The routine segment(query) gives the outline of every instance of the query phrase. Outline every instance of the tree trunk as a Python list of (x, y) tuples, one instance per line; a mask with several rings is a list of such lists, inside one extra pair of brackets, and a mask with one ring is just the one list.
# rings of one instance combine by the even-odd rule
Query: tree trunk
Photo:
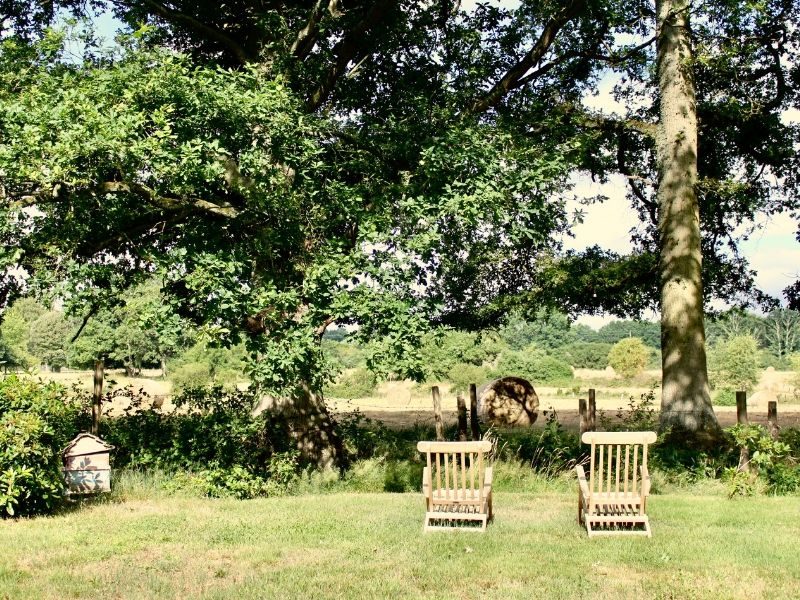
[(264, 408), (285, 420), (288, 426), (289, 433), (294, 442), (303, 462), (314, 464), (319, 467), (335, 467), (340, 468), (344, 466), (345, 457), (341, 441), (335, 429), (333, 420), (325, 405), (322, 394), (314, 391), (306, 384), (300, 384), (291, 396), (279, 399), (271, 399)]
[(675, 432), (695, 440), (702, 438), (704, 433), (717, 433), (719, 427), (711, 405), (706, 360), (701, 268), (702, 262), (700, 239), (699, 209), (695, 188), (697, 181), (697, 143), (698, 131), (694, 81), (690, 62), (692, 55), (689, 25), (689, 0), (659, 0), (657, 4), (658, 18), (658, 33), (657, 62), (660, 96), (660, 118), (657, 141), (661, 295), (662, 381), (661, 429), (671, 427)]

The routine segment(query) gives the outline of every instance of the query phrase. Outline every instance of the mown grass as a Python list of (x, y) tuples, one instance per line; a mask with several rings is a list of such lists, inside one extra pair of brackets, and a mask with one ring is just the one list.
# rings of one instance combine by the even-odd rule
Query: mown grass
[(496, 519), (484, 535), (466, 531), (422, 534), (423, 503), (419, 494), (354, 493), (342, 492), (243, 501), (164, 496), (158, 483), (130, 480), (110, 501), (88, 504), (54, 517), (0, 522), (0, 598), (579, 598), (796, 598), (800, 592), (800, 526), (798, 497), (727, 499), (722, 495), (669, 494), (652, 497), (649, 508), (654, 532), (653, 539), (624, 537), (589, 539), (575, 521), (576, 495), (566, 481), (528, 481), (519, 492), (518, 482), (499, 482), (495, 499)]

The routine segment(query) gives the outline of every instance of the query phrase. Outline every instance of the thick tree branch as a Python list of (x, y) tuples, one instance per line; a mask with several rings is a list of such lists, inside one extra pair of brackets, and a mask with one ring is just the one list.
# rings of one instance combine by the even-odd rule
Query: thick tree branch
[(632, 173), (625, 159), (626, 141), (624, 127), (620, 126), (617, 132), (618, 136), (617, 155), (617, 164), (619, 172), (626, 177), (633, 193), (637, 198), (646, 208), (653, 224), (658, 224), (657, 203), (647, 197), (643, 190), (636, 183), (637, 176)]
[(255, 60), (258, 58), (247, 51), (236, 41), (231, 37), (218, 29), (200, 21), (191, 16), (168, 7), (161, 3), (154, 0), (143, 0), (143, 4), (156, 15), (168, 21), (182, 25), (203, 36), (220, 44), (233, 55), (243, 65)]
[(220, 204), (197, 198), (178, 198), (162, 196), (158, 194), (152, 189), (142, 184), (135, 183), (117, 182), (112, 181), (100, 183), (100, 190), (106, 193), (131, 193), (143, 198), (152, 205), (170, 211), (179, 210), (190, 208), (225, 218), (236, 218), (240, 213), (235, 207), (228, 203)]
[(315, 46), (319, 32), (318, 25), (324, 13), (325, 4), (325, 0), (317, 0), (309, 16), (308, 21), (303, 29), (298, 32), (297, 37), (289, 50), (295, 58), (302, 60), (307, 56)]
[(480, 114), (495, 106), (512, 90), (519, 86), (519, 82), (529, 70), (536, 66), (552, 45), (559, 31), (571, 20), (577, 16), (584, 5), (584, 0), (572, 0), (565, 8), (548, 22), (534, 45), (529, 52), (506, 72), (487, 94), (473, 103), (468, 112), (474, 114)]
[(378, 0), (368, 11), (362, 20), (352, 29), (345, 34), (342, 40), (334, 46), (333, 53), (335, 58), (334, 63), (330, 66), (319, 85), (311, 94), (307, 103), (308, 109), (313, 111), (325, 102), (328, 98), (339, 78), (345, 73), (350, 62), (363, 50), (367, 43), (368, 33), (385, 18), (392, 6), (396, 4), (398, 0)]

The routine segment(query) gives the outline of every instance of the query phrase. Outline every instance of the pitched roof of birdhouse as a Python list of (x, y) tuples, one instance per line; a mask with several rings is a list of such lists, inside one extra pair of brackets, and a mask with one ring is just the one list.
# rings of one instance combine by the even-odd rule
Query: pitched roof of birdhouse
[(77, 448), (79, 444), (83, 446), (78, 453), (91, 453), (101, 451), (111, 451), (114, 447), (98, 437), (90, 433), (84, 432), (75, 437), (64, 449), (62, 454), (66, 455), (71, 453), (71, 451)]

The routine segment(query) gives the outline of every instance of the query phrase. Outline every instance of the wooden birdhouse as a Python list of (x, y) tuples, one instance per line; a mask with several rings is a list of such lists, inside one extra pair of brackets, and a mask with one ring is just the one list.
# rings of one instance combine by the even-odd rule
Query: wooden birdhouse
[(71, 441), (63, 451), (64, 473), (69, 495), (84, 494), (90, 494), (110, 491), (110, 452), (114, 447), (98, 437), (89, 433), (81, 433)]

